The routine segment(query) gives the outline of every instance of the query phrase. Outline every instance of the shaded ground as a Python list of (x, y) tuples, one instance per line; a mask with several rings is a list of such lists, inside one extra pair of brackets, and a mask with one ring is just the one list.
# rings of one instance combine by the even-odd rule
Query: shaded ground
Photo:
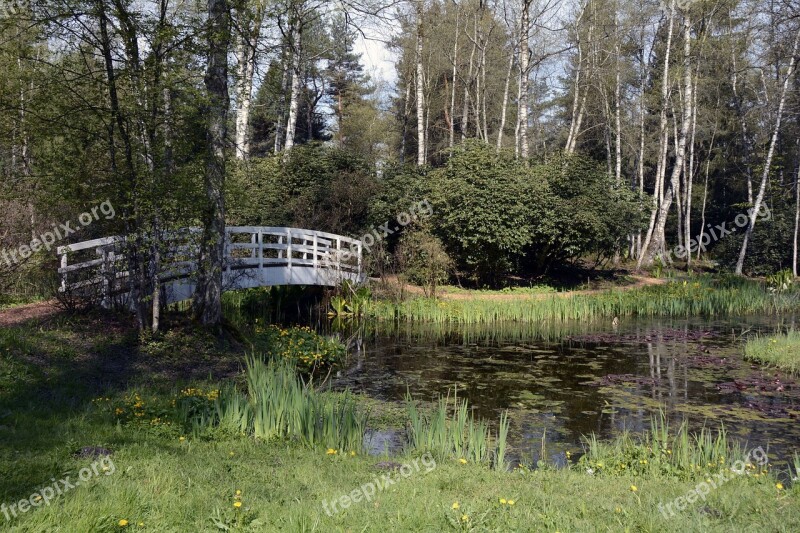
[(50, 301), (3, 310), (0, 314), (0, 344), (6, 364), (18, 367), (18, 379), (11, 383), (0, 383), (0, 401), (8, 401), (16, 391), (38, 392), (42, 397), (71, 401), (138, 383), (168, 387), (195, 380), (221, 379), (237, 374), (241, 364), (241, 356), (246, 347), (229, 338), (220, 340), (208, 332), (182, 320), (173, 318), (166, 333), (156, 339), (140, 340), (134, 321), (130, 315), (107, 312), (70, 313), (59, 309)]

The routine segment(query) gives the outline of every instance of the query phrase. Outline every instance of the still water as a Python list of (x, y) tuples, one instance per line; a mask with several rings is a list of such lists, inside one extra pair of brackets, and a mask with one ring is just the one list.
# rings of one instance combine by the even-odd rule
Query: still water
[[(744, 337), (758, 333), (769, 333), (794, 325), (794, 317), (778, 322), (767, 317), (744, 317), (719, 320), (649, 319), (543, 328), (510, 324), (480, 328), (455, 327), (451, 329), (426, 325), (365, 325), (342, 334), (351, 338), (350, 357), (334, 384), (384, 400), (402, 402), (408, 390), (416, 400), (432, 401), (457, 389), (459, 397), (467, 398), (477, 415), (495, 422), (503, 410), (509, 410), (511, 425), (509, 438), (514, 459), (534, 463), (544, 454), (550, 462), (561, 463), (566, 450), (581, 451), (584, 437), (593, 433), (606, 439), (627, 430), (646, 430), (652, 417), (662, 409), (674, 425), (685, 419), (694, 428), (724, 426), (730, 435), (751, 447), (763, 446), (778, 463), (788, 460), (794, 451), (800, 451), (800, 386), (795, 377), (743, 361)], [(378, 432), (373, 448), (398, 447), (403, 431)]]

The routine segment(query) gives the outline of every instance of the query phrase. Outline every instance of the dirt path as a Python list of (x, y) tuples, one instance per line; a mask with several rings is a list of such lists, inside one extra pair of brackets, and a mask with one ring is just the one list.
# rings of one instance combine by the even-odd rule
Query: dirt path
[[(569, 298), (579, 295), (586, 295), (599, 294), (610, 289), (591, 289), (574, 291), (533, 293), (484, 293), (477, 291), (450, 293), (440, 291), (438, 295), (441, 299), (458, 301), (477, 300), (502, 301), (525, 300), (544, 300), (552, 297)], [(650, 286), (666, 284), (667, 280), (662, 278), (653, 278), (641, 276), (629, 276), (636, 281), (629, 285), (614, 287), (619, 290), (630, 290)], [(424, 296), (424, 291), (421, 287), (413, 285), (405, 285), (404, 291), (413, 295)], [(399, 284), (396, 278), (387, 281), (393, 284)]]
[(0, 327), (8, 327), (15, 326), (28, 321), (35, 320), (42, 320), (51, 317), (60, 311), (54, 300), (49, 301), (39, 302), (0, 310)]

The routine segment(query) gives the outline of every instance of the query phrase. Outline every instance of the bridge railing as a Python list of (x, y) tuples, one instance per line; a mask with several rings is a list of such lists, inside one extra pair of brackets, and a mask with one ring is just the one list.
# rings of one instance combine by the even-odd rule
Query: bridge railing
[[(249, 226), (226, 227), (224, 275), (226, 290), (246, 287), (291, 284), (335, 285), (345, 279), (362, 280), (362, 244), (359, 240), (326, 232), (296, 228)], [(58, 247), (57, 252), (60, 258), (60, 292), (99, 292), (106, 304), (114, 294), (129, 291), (130, 285), (125, 237), (114, 236)], [(190, 279), (195, 272), (200, 228), (188, 228), (170, 234), (166, 239), (158, 278), (165, 283)]]

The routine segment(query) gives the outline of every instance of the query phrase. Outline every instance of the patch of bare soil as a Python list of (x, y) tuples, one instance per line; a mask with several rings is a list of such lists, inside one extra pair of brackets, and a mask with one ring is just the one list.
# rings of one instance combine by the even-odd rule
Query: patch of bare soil
[(18, 325), (28, 321), (34, 320), (41, 321), (51, 317), (61, 311), (54, 300), (49, 301), (39, 302), (0, 310), (0, 327), (9, 327)]

